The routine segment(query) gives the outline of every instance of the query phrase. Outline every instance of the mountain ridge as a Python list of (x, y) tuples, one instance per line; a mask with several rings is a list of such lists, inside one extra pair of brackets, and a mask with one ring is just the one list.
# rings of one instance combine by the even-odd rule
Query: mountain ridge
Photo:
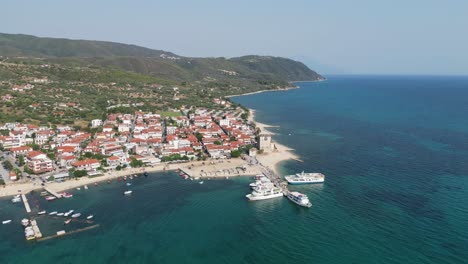
[(0, 33), (0, 56), (29, 57), (41, 57), (59, 63), (72, 60), (76, 63), (83, 65), (92, 65), (102, 67), (115, 68), (124, 70), (177, 81), (195, 81), (207, 78), (237, 83), (273, 81), (283, 83), (290, 81), (312, 81), (322, 79), (323, 77), (300, 62), (291, 59), (271, 56), (248, 55), (239, 57), (228, 58), (220, 57), (186, 57), (177, 55), (171, 52), (143, 47), (136, 45), (106, 41), (86, 40), (78, 40), (63, 38), (38, 37), (24, 34), (12, 34)]

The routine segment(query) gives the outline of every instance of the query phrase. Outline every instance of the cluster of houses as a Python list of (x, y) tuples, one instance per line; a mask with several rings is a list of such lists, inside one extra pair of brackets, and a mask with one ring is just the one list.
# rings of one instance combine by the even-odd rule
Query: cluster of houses
[[(169, 156), (171, 161), (177, 159), (192, 160), (200, 157), (223, 158), (230, 157), (232, 151), (238, 151), (241, 147), (255, 143), (255, 130), (243, 120), (229, 113), (213, 113), (205, 109), (197, 109), (189, 114), (170, 118), (163, 118), (158, 114), (137, 111), (133, 114), (109, 114), (105, 120), (92, 120), (90, 126), (98, 132), (93, 133), (73, 130), (68, 126), (57, 126), (53, 128), (46, 126), (38, 126), (30, 124), (10, 123), (0, 124), (0, 130), (8, 131), (8, 136), (0, 136), (0, 146), (9, 151), (14, 157), (23, 156), (26, 165), (29, 170), (36, 174), (74, 168), (76, 170), (86, 170), (88, 174), (97, 172), (98, 168), (113, 169), (130, 165), (133, 160), (137, 160), (148, 166), (157, 164)], [(42, 151), (33, 150), (33, 145), (39, 146)]]

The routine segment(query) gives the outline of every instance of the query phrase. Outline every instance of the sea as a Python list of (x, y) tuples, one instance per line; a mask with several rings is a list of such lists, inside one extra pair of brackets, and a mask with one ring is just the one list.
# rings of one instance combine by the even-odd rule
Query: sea
[[(203, 185), (196, 181), (184, 180), (175, 172), (156, 173), (133, 179), (131, 186), (115, 181), (70, 191), (75, 197), (47, 202), (36, 193), (29, 195), (33, 210), (64, 211), (72, 209), (85, 215), (94, 214), (94, 229), (44, 241), (26, 241), (19, 221), (26, 215), (23, 205), (5, 198), (0, 200), (0, 220), (13, 219), (13, 224), (0, 225), (0, 263), (269, 263), (327, 263), (379, 263), (446, 264), (468, 263), (468, 77), (443, 76), (328, 76), (326, 81), (297, 83), (298, 89), (263, 93), (236, 97), (231, 100), (256, 110), (256, 120), (273, 125), (274, 140), (293, 148), (303, 162), (292, 160), (281, 163), (278, 170), (284, 175), (305, 171), (325, 173), (327, 181), (322, 184), (295, 186), (289, 188), (307, 194), (314, 205), (310, 209), (299, 207), (284, 198), (249, 203), (245, 197), (251, 177), (205, 180)], [(81, 220), (64, 226), (62, 218), (43, 216), (36, 218), (45, 237), (61, 230), (71, 231), (92, 225)], [(127, 188), (133, 191), (131, 196), (122, 195)]]

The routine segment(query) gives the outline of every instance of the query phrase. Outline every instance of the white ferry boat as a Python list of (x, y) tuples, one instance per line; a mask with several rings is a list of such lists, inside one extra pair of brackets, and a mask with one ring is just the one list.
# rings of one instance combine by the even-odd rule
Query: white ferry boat
[(311, 207), (312, 205), (307, 196), (301, 193), (297, 192), (290, 192), (287, 194), (287, 198), (298, 205), (305, 207)]
[(250, 194), (247, 194), (246, 197), (251, 201), (264, 200), (283, 196), (283, 194), (280, 188), (274, 187), (270, 187), (272, 188), (264, 188), (254, 191)]
[(302, 184), (319, 183), (323, 183), (325, 179), (325, 175), (324, 175), (320, 173), (306, 173), (302, 172), (294, 175), (291, 175), (285, 176), (286, 181), (290, 184)]

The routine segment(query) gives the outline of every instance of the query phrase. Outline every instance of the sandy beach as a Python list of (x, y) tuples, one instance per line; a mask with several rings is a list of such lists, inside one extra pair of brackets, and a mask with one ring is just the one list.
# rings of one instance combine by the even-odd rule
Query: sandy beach
[[(263, 171), (259, 165), (250, 165), (247, 161), (240, 158), (233, 158), (235, 159), (217, 160), (195, 161), (183, 163), (161, 164), (151, 167), (126, 169), (119, 171), (110, 171), (101, 176), (77, 178), (58, 183), (56, 182), (46, 183), (46, 186), (52, 190), (58, 192), (79, 187), (113, 179), (124, 176), (142, 173), (145, 171), (150, 172), (157, 172), (181, 169), (192, 177), (197, 178), (207, 178), (243, 176), (248, 176), (260, 174)], [(276, 147), (276, 151), (257, 155), (257, 160), (264, 166), (275, 171), (278, 174), (277, 166), (280, 162), (291, 159), (298, 159), (298, 156), (292, 153), (293, 150), (274, 141)], [(21, 193), (26, 193), (34, 190), (43, 188), (39, 183), (13, 183), (0, 188), (0, 197), (11, 196)], [(270, 125), (255, 122), (255, 110), (250, 110), (249, 120), (256, 123), (262, 132), (270, 133), (267, 129)]]

